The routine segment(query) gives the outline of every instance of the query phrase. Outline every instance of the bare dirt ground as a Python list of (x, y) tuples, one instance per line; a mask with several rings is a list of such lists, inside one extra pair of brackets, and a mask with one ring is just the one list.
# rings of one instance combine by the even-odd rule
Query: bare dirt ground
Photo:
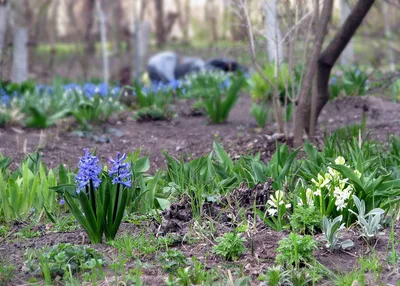
[[(135, 122), (128, 113), (118, 118), (114, 118), (107, 124), (100, 126), (95, 126), (91, 133), (83, 134), (73, 129), (67, 124), (42, 130), (14, 128), (8, 127), (0, 130), (0, 152), (5, 156), (10, 156), (16, 164), (28, 153), (33, 152), (39, 148), (42, 158), (46, 165), (53, 168), (62, 163), (74, 169), (84, 148), (97, 149), (103, 163), (117, 151), (126, 152), (133, 152), (140, 147), (143, 155), (150, 154), (151, 166), (153, 170), (164, 166), (164, 157), (161, 151), (165, 150), (171, 154), (178, 157), (182, 155), (189, 159), (211, 152), (213, 140), (220, 141), (232, 157), (243, 154), (260, 152), (264, 160), (268, 160), (275, 150), (274, 138), (279, 138), (280, 143), (286, 141), (280, 136), (274, 136), (276, 128), (273, 123), (261, 130), (256, 128), (255, 120), (249, 115), (251, 103), (249, 97), (242, 95), (231, 114), (227, 123), (216, 125), (208, 124), (206, 118), (202, 116), (186, 116), (179, 114), (188, 104), (177, 102), (178, 116), (170, 121)], [(361, 123), (361, 119), (364, 112), (367, 116), (367, 128), (372, 136), (382, 141), (386, 140), (388, 134), (400, 135), (400, 105), (377, 97), (348, 97), (329, 102), (319, 118), (319, 130), (316, 142), (322, 143), (323, 134), (344, 126)]]

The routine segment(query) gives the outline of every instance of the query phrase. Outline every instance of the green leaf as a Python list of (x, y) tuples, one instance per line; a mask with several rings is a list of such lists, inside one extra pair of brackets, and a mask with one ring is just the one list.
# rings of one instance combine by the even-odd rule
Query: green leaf
[(224, 165), (228, 170), (232, 170), (233, 168), (233, 163), (232, 161), (226, 152), (220, 144), (215, 141), (213, 143), (213, 149), (215, 152), (220, 163)]

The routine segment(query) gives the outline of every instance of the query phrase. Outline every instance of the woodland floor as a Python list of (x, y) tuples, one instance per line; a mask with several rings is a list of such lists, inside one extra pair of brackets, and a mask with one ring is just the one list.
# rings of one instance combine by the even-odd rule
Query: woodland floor
[[(211, 152), (213, 140), (219, 141), (232, 157), (244, 154), (260, 152), (263, 160), (268, 160), (275, 150), (275, 137), (281, 142), (286, 141), (276, 133), (276, 126), (272, 124), (263, 129), (258, 129), (254, 120), (249, 113), (251, 102), (248, 96), (243, 95), (239, 100), (231, 113), (227, 123), (215, 125), (209, 124), (204, 116), (186, 116), (189, 106), (188, 102), (179, 101), (175, 107), (177, 114), (175, 118), (169, 121), (135, 122), (128, 113), (112, 118), (109, 123), (99, 126), (95, 126), (91, 132), (87, 133), (78, 131), (67, 121), (54, 127), (43, 130), (27, 129), (8, 127), (0, 130), (0, 152), (5, 156), (10, 156), (17, 164), (28, 152), (33, 152), (39, 148), (43, 162), (49, 167), (57, 167), (61, 162), (74, 169), (82, 153), (82, 148), (97, 149), (97, 153), (104, 162), (117, 151), (126, 152), (134, 152), (137, 148), (141, 148), (142, 154), (150, 154), (151, 167), (152, 171), (164, 166), (164, 157), (161, 151), (165, 150), (176, 157), (183, 155), (186, 159), (195, 158)], [(319, 119), (319, 129), (314, 143), (323, 144), (323, 133), (353, 124), (360, 124), (363, 112), (367, 113), (367, 131), (374, 137), (383, 142), (387, 139), (388, 134), (400, 135), (400, 104), (375, 97), (345, 97), (328, 103), (324, 109)]]
[[(163, 149), (175, 156), (183, 155), (194, 158), (211, 152), (213, 140), (219, 140), (232, 157), (242, 154), (261, 152), (263, 160), (267, 161), (275, 151), (274, 134), (275, 126), (267, 126), (264, 130), (257, 129), (254, 119), (248, 114), (250, 107), (250, 99), (246, 96), (242, 96), (231, 114), (227, 124), (209, 125), (203, 116), (184, 116), (188, 103), (180, 103), (175, 107), (179, 115), (171, 121), (143, 122), (135, 122), (126, 114), (118, 118), (113, 118), (108, 124), (95, 127), (93, 133), (85, 135), (73, 130), (68, 123), (42, 131), (30, 129), (12, 128), (0, 129), (0, 151), (3, 155), (12, 157), (15, 165), (29, 152), (34, 152), (39, 144), (42, 159), (47, 166), (54, 167), (62, 163), (74, 168), (82, 154), (82, 149), (86, 147), (91, 149), (96, 148), (103, 162), (117, 151), (131, 152), (141, 147), (143, 154), (150, 153), (151, 171), (164, 166)], [(362, 113), (367, 112), (367, 127), (371, 134), (384, 142), (388, 134), (400, 135), (400, 105), (374, 97), (346, 97), (329, 103), (323, 111), (319, 120), (319, 129), (316, 144), (323, 144), (323, 134), (344, 126), (361, 123)], [(203, 238), (193, 244), (177, 242), (176, 247), (188, 257), (197, 256), (201, 262), (207, 257), (207, 267), (217, 266), (223, 269), (229, 269), (242, 264), (245, 273), (255, 278), (259, 274), (264, 272), (274, 261), (277, 242), (288, 233), (276, 232), (260, 227), (254, 236), (254, 256), (249, 252), (238, 261), (229, 263), (224, 262), (213, 254), (209, 255), (212, 244)], [(30, 274), (23, 271), (24, 252), (29, 248), (40, 248), (44, 246), (64, 242), (79, 244), (89, 244), (88, 240), (82, 231), (55, 233), (51, 231), (51, 227), (44, 225), (34, 226), (41, 232), (39, 237), (28, 239), (14, 239), (12, 235), (24, 225), (13, 225), (10, 229), (10, 237), (0, 239), (0, 257), (5, 257), (17, 267), (17, 276), (12, 285), (20, 285), (29, 279)], [(367, 253), (371, 250), (350, 229), (344, 233), (355, 241), (355, 247), (350, 252), (338, 252), (331, 254), (321, 248), (314, 253), (315, 257), (328, 268), (342, 272), (350, 272), (356, 265), (357, 257), (362, 253)], [(150, 255), (141, 262), (148, 262), (150, 266), (145, 269), (142, 277), (146, 285), (159, 285), (167, 278), (159, 266), (153, 265), (154, 256)], [(394, 285), (400, 278), (398, 271), (385, 265), (380, 281), (385, 285)], [(376, 253), (384, 259), (387, 252), (389, 230), (385, 230), (386, 235), (378, 239), (375, 247)], [(144, 229), (137, 225), (124, 223), (120, 231), (135, 235)], [(116, 254), (115, 248), (103, 244), (95, 247), (111, 260)], [(220, 223), (217, 232), (225, 232), (230, 226)], [(190, 233), (190, 229), (185, 230), (183, 221), (178, 232), (186, 231)], [(133, 262), (128, 262), (125, 267), (130, 268), (135, 266)], [(395, 229), (398, 238), (400, 230), (398, 225)], [(146, 222), (149, 230), (153, 227), (150, 222)], [(372, 282), (368, 285), (375, 285), (371, 277), (366, 277)], [(253, 280), (254, 286), (259, 283)]]

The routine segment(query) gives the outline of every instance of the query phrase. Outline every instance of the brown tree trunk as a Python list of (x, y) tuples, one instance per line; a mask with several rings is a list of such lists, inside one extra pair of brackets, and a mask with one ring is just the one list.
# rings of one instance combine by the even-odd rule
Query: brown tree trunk
[(315, 73), (317, 69), (318, 62), (318, 58), (321, 52), (324, 39), (327, 33), (327, 28), (331, 18), (333, 6), (333, 0), (326, 0), (324, 3), (319, 23), (319, 27), (316, 32), (314, 43), (312, 51), (308, 65), (305, 77), (302, 83), (302, 88), (299, 95), (299, 105), (296, 111), (296, 118), (294, 134), (295, 146), (300, 146), (303, 141), (303, 130), (305, 126), (309, 126), (309, 121), (310, 120), (306, 121), (307, 116), (305, 116), (305, 112), (310, 112), (310, 97), (309, 95)]
[(164, 23), (164, 0), (154, 0), (156, 16), (156, 21), (155, 25), (156, 31), (156, 37), (157, 47), (160, 48), (164, 46), (166, 42), (166, 29)]
[(178, 13), (178, 21), (180, 28), (182, 32), (182, 39), (185, 44), (189, 43), (189, 33), (191, 14), (191, 8), (190, 10), (191, 4), (190, 6), (191, 2), (190, 0), (183, 0), (184, 2), (182, 6), (181, 0), (175, 0), (176, 5)]
[(218, 14), (217, 7), (214, 0), (209, 0), (206, 2), (205, 11), (205, 18), (208, 23), (209, 23), (211, 31), (211, 37), (210, 42), (211, 40), (211, 46), (217, 44), (218, 40)]
[(87, 79), (89, 72), (89, 61), (91, 56), (94, 56), (95, 52), (95, 38), (92, 34), (92, 30), (94, 23), (95, 4), (95, 0), (86, 0), (84, 4), (84, 8), (85, 26), (84, 38), (85, 42), (84, 52), (84, 56), (82, 57), (81, 64), (83, 70), (84, 78)]
[[(314, 56), (317, 56), (317, 65), (313, 71), (312, 69), (310, 72), (314, 74), (317, 69), (317, 88), (318, 96), (316, 104), (316, 108), (314, 122), (315, 127), (319, 115), (323, 108), (329, 100), (329, 81), (332, 68), (351, 39), (376, 0), (358, 0), (355, 6), (352, 10), (349, 16), (329, 44), (321, 54), (314, 53), (315, 45), (310, 62), (315, 60)], [(300, 146), (302, 143), (303, 129), (309, 134), (310, 128), (310, 114), (311, 109), (310, 98), (308, 94), (310, 90), (312, 79), (312, 75), (309, 74), (310, 67), (309, 65), (305, 80), (309, 77), (311, 78), (307, 80), (308, 85), (303, 85), (299, 100), (299, 104), (297, 118), (295, 125), (294, 136), (294, 146)], [(324, 27), (321, 24), (318, 28), (320, 33)], [(324, 21), (324, 12), (322, 12), (321, 21)], [(323, 10), (325, 6), (330, 0), (325, 2)]]
[(122, 39), (122, 28), (121, 21), (123, 17), (123, 10), (121, 5), (121, 1), (113, 1), (109, 4), (111, 4), (113, 21), (111, 29), (113, 32), (113, 49), (115, 53), (119, 53), (120, 51), (120, 47)]
[[(232, 10), (230, 14), (230, 27), (232, 39), (234, 41), (243, 41), (246, 39), (247, 33), (247, 28), (245, 24), (244, 26), (243, 15), (240, 17)], [(240, 9), (239, 13), (243, 13), (242, 9)]]

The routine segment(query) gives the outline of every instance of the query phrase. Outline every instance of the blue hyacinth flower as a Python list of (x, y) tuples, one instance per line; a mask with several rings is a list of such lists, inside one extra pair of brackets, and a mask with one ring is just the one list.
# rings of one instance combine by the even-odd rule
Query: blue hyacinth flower
[(75, 181), (77, 185), (77, 195), (83, 190), (90, 186), (90, 182), (96, 190), (98, 188), (101, 182), (100, 174), (102, 170), (99, 164), (99, 160), (97, 157), (90, 154), (87, 149), (84, 149), (84, 156), (80, 158), (78, 165), (79, 171), (75, 178)]
[(4, 95), (0, 97), (2, 99), (0, 100), (1, 104), (2, 104), (6, 106), (9, 106), (11, 100), (10, 96), (6, 95)]
[(109, 171), (109, 175), (112, 179), (112, 184), (120, 184), (129, 188), (130, 188), (132, 183), (131, 178), (131, 169), (130, 164), (126, 162), (124, 164), (124, 162), (127, 157), (124, 153), (121, 157), (121, 153), (117, 151), (116, 158), (114, 159), (109, 157), (109, 161), (112, 165), (112, 167)]
[(97, 86), (96, 91), (96, 93), (104, 97), (108, 95), (109, 91), (108, 86), (106, 83), (101, 83), (101, 84)]
[(85, 83), (83, 87), (83, 91), (85, 95), (89, 98), (92, 98), (96, 93), (96, 88), (97, 88), (95, 84), (91, 83)]

